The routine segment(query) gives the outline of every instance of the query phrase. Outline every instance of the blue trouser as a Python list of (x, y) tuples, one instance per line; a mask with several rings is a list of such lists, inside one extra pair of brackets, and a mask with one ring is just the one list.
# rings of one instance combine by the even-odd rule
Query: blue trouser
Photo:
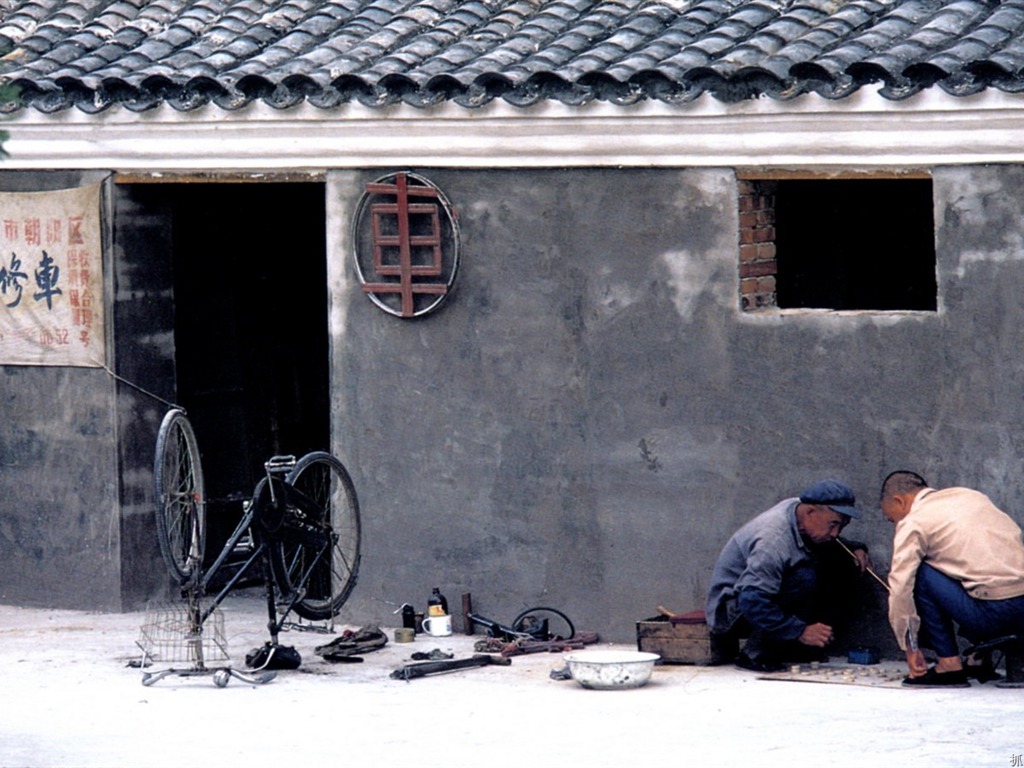
[(962, 637), (974, 644), (1010, 634), (1024, 634), (1024, 596), (998, 600), (982, 600), (971, 597), (960, 582), (942, 573), (927, 563), (922, 563), (917, 572), (914, 594), (915, 602), (921, 622), (918, 645), (932, 649), (940, 658), (960, 655), (954, 621)]
[(803, 563), (784, 574), (778, 595), (768, 595), (754, 591), (740, 592), (739, 601), (743, 614), (740, 626), (736, 628), (741, 635), (749, 636), (743, 650), (751, 659), (762, 660), (784, 658), (796, 659), (808, 651), (799, 645), (786, 619), (792, 615), (805, 622), (812, 621), (817, 595), (818, 577), (816, 568), (810, 563)]

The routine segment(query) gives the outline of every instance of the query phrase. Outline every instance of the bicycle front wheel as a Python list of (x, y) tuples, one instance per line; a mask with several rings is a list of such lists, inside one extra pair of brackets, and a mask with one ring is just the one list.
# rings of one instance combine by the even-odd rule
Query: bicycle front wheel
[(279, 590), (285, 595), (294, 595), (297, 591), (301, 596), (295, 607), (296, 613), (309, 620), (329, 619), (337, 614), (355, 586), (359, 567), (361, 526), (357, 496), (348, 472), (338, 459), (326, 452), (315, 452), (303, 456), (285, 478), (285, 482), (315, 503), (319, 519), (313, 522), (327, 533), (330, 543), (326, 552), (306, 541), (285, 541), (271, 547), (271, 567)]
[(206, 508), (205, 486), (195, 434), (183, 410), (175, 408), (167, 412), (161, 424), (158, 434), (154, 467), (154, 482), (155, 514), (159, 549), (172, 576), (182, 587), (201, 571), (205, 544)]

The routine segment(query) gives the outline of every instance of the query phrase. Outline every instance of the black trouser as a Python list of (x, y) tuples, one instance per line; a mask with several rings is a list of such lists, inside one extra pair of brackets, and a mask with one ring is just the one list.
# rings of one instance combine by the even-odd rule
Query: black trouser
[[(775, 603), (787, 614), (797, 617), (807, 624), (822, 623), (831, 626), (836, 635), (843, 633), (855, 617), (861, 612), (860, 571), (851, 557), (836, 544), (832, 543), (815, 548), (812, 560), (786, 573)], [(784, 638), (770, 631), (758, 629), (754, 622), (742, 616), (729, 632), (711, 634), (712, 651), (722, 662), (730, 662), (737, 656), (740, 639), (747, 638), (744, 651), (752, 660), (772, 663), (787, 661), (801, 662), (821, 659), (825, 654), (824, 649), (803, 645), (798, 639)]]

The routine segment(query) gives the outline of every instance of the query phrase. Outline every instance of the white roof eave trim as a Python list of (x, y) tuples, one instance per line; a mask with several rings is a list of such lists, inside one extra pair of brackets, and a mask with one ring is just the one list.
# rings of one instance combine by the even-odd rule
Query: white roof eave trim
[(71, 109), (51, 115), (25, 109), (0, 124), (10, 135), (0, 169), (108, 169), (124, 172), (222, 171), (227, 172), (301, 171), (390, 166), (485, 168), (518, 167), (727, 167), (880, 169), (964, 164), (1024, 162), (1024, 98), (992, 90), (970, 97), (955, 97), (934, 89), (900, 102), (863, 89), (837, 102), (810, 95), (784, 101), (762, 99), (728, 105), (707, 96), (681, 106), (652, 101), (624, 107), (600, 102), (574, 108), (555, 102), (522, 109), (499, 101), (473, 111), (451, 103), (426, 109), (401, 105), (377, 110), (356, 103), (328, 111), (305, 104), (281, 111), (260, 103), (229, 112), (212, 105), (183, 113), (166, 106), (139, 114), (119, 107), (94, 115)]

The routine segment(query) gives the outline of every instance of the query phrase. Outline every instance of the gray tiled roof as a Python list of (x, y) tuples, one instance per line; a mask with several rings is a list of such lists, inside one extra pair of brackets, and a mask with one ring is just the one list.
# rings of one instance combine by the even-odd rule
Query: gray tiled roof
[(470, 108), (498, 99), (520, 106), (550, 99), (573, 105), (595, 100), (626, 104), (645, 99), (684, 103), (706, 92), (726, 102), (758, 96), (786, 99), (809, 91), (836, 100), (869, 83), (883, 83), (882, 95), (897, 100), (934, 86), (959, 97), (991, 87), (1015, 93), (1024, 87), (1024, 0), (849, 0), (365, 0), (0, 0), (0, 46), (5, 50), (3, 76), (20, 87), (22, 105), (50, 113), (73, 107), (93, 113), (117, 104), (140, 111), (166, 103), (182, 111), (212, 102), (230, 110), (257, 100), (282, 108), (304, 101), (325, 109), (352, 101), (376, 107), (402, 102), (422, 107), (450, 100)]

